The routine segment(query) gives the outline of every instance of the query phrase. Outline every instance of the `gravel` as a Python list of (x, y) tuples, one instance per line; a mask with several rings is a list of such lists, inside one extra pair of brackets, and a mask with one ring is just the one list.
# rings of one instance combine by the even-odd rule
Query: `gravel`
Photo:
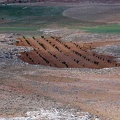
[(94, 51), (98, 53), (101, 53), (114, 56), (116, 57), (120, 57), (120, 44), (116, 44), (118, 45), (112, 45), (101, 47), (99, 47), (93, 50)]
[(0, 118), (0, 120), (101, 120), (96, 116), (94, 116), (86, 112), (75, 111), (74, 109), (69, 109), (71, 110), (67, 109), (66, 110), (62, 109), (57, 109), (53, 108), (49, 110), (46, 110), (42, 108), (41, 109), (40, 111), (32, 111), (26, 112), (26, 117), (22, 117), (8, 118)]
[[(63, 70), (79, 72), (85, 71), (87, 73), (95, 73), (93, 72), (99, 73), (114, 72), (114, 71), (117, 72), (119, 68), (112, 68), (96, 69), (80, 68), (55, 68), (47, 66), (39, 65), (31, 65), (22, 61), (23, 60), (18, 59), (18, 57), (20, 54), (20, 52), (33, 50), (29, 47), (25, 47), (15, 46), (15, 42), (19, 40), (15, 39), (20, 35), (8, 34), (0, 34), (0, 68), (3, 68), (9, 66), (13, 66), (14, 68), (14, 65), (22, 66), (26, 66), (32, 68), (42, 69), (55, 70)], [(94, 35), (88, 34), (82, 34), (78, 37), (82, 37), (78, 39), (80, 43), (80, 39), (87, 40), (86, 42), (95, 41), (105, 39), (113, 39), (118, 40), (118, 39), (120, 36), (117, 34), (112, 35), (108, 34), (104, 35), (92, 34)], [(104, 52), (104, 53), (108, 51), (114, 55), (116, 55), (118, 58), (120, 55), (119, 53), (120, 45), (116, 45), (111, 47), (112, 46), (103, 47), (95, 49), (96, 52)], [(71, 31), (67, 29), (66, 32), (67, 30), (66, 34), (69, 34), (70, 32)], [(9, 38), (13, 45), (9, 44)], [(58, 33), (58, 30), (54, 30), (57, 31)], [(86, 38), (89, 37), (89, 39)], [(46, 30), (49, 31), (51, 30)], [(73, 32), (72, 30), (71, 32)]]
[(100, 53), (112, 56), (116, 57), (115, 60), (119, 62), (120, 62), (120, 44), (116, 44), (118, 45), (112, 45), (101, 47), (99, 47), (93, 50), (94, 51), (98, 53)]
[[(32, 65), (25, 63), (17, 58), (17, 54), (18, 56), (20, 51), (25, 51), (30, 50), (30, 48), (22, 47), (16, 47), (14, 44), (16, 40), (10, 35), (0, 35), (1, 36), (0, 43), (0, 70), (1, 68), (0, 74), (0, 78), (2, 81), (5, 77), (6, 80), (21, 80), (25, 82), (21, 76), (24, 75), (29, 75), (36, 76), (42, 74), (40, 73), (45, 73), (46, 77), (48, 75), (54, 76), (59, 74), (60, 77), (76, 78), (80, 78), (81, 74), (84, 76), (88, 75), (92, 73), (97, 74), (104, 74), (108, 73), (110, 74), (112, 73), (119, 74), (119, 72), (120, 68), (107, 68), (96, 70), (98, 69), (78, 68), (67, 68), (61, 69), (63, 68), (57, 69), (59, 68), (48, 67), (40, 65)], [(43, 97), (34, 95), (30, 96), (31, 95), (25, 96), (15, 93), (17, 94), (12, 95), (11, 91), (9, 91), (11, 94), (9, 100), (5, 99), (0, 101), (1, 105), (0, 106), (2, 106), (1, 111), (8, 113), (23, 112), (23, 113), (22, 117), (6, 118), (0, 118), (0, 120), (101, 120), (95, 115), (93, 115), (87, 112), (83, 112), (79, 109), (74, 109), (68, 105), (64, 105), (60, 103), (56, 102), (52, 100), (49, 100)], [(14, 106), (15, 103), (17, 107), (13, 109), (12, 106)], [(9, 37), (12, 42), (12, 43), (9, 44)], [(6, 104), (7, 106), (8, 109), (6, 109)], [(31, 107), (33, 109), (30, 111)], [(20, 107), (22, 104), (22, 108)], [(32, 85), (32, 80), (31, 83)]]
[[(101, 22), (106, 22), (106, 16), (107, 16), (112, 19), (107, 19), (107, 22), (120, 23), (120, 17), (117, 16), (117, 17), (114, 15), (119, 14), (120, 6), (118, 5), (93, 5), (85, 6), (83, 5), (82, 7), (82, 5), (79, 7), (70, 8), (64, 11), (63, 15), (69, 17), (76, 19), (78, 19), (86, 21), (100, 21), (101, 19)], [(113, 16), (113, 14), (115, 19), (113, 19), (112, 20)]]

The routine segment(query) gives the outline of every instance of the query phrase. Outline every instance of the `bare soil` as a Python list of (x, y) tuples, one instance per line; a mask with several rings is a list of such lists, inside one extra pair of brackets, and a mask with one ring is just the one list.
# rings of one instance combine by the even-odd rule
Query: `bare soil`
[[(113, 63), (118, 63), (113, 60), (115, 56), (104, 55), (103, 53), (99, 55), (97, 52), (95, 52), (96, 58), (93, 54), (92, 50), (97, 47), (109, 45), (115, 45), (119, 43), (119, 35), (96, 35), (87, 34), (81, 35), (80, 39), (71, 42), (67, 42), (62, 39), (62, 41), (57, 37), (54, 39), (50, 37), (46, 38), (64, 51), (60, 55), (57, 50), (46, 42), (43, 38), (35, 38), (34, 43), (32, 38), (26, 38), (30, 42), (29, 46), (25, 41), (26, 40), (20, 37), (19, 43), (16, 36), (12, 35), (0, 35), (0, 118), (4, 118), (4, 120), (7, 120), (7, 118), (20, 117), (26, 116), (25, 112), (32, 111), (49, 110), (54, 109), (59, 111), (63, 110), (63, 113), (72, 109), (75, 109), (70, 113), (79, 117), (80, 115), (76, 115), (77, 111), (82, 111), (91, 113), (90, 120), (96, 120), (97, 116), (102, 120), (119, 120), (120, 116), (120, 68), (119, 66), (115, 67), (115, 66), (112, 67)], [(69, 49), (59, 43), (55, 40), (56, 38), (65, 44), (71, 47), (70, 50), (75, 50), (88, 57), (93, 61), (94, 60), (102, 62), (102, 60), (97, 58), (98, 57), (106, 58), (105, 61), (109, 58), (112, 62), (112, 65), (107, 63), (103, 63), (106, 68), (98, 69), (84, 68), (61, 68), (53, 67), (42, 65), (33, 65), (33, 62), (30, 61), (31, 64), (24, 62), (17, 58), (20, 52), (24, 51), (23, 58), (23, 60), (27, 50), (31, 51), (31, 48), (36, 49), (28, 53), (34, 60), (37, 64), (38, 59), (45, 63), (36, 53), (37, 52), (42, 55), (46, 55), (45, 58), (54, 60), (54, 59), (50, 53), (48, 57), (48, 51), (55, 54), (56, 56), (59, 55), (59, 59), (63, 60), (68, 60), (68, 58), (71, 58), (69, 62), (71, 66), (76, 63), (71, 56), (72, 55), (76, 56), (75, 58), (81, 59), (82, 63), (86, 64), (89, 66), (93, 66), (97, 68), (96, 65), (90, 64), (77, 56), (70, 51), (68, 52)], [(43, 44), (47, 49), (46, 51), (39, 45), (37, 41)], [(64, 67), (66, 66), (59, 61), (59, 65)], [(63, 53), (68, 55), (66, 59), (64, 59)], [(74, 43), (82, 48), (80, 49), (74, 45)], [(19, 46), (15, 46), (16, 42)], [(28, 59), (26, 56), (26, 60), (28, 63)], [(86, 42), (83, 40), (86, 39)], [(86, 50), (87, 52), (83, 51)], [(33, 58), (36, 57), (36, 59)]]
[(66, 42), (60, 41), (60, 39), (55, 37), (51, 38), (50, 37), (48, 38), (24, 38), (19, 38), (20, 41), (15, 44), (18, 46), (25, 46), (32, 47), (34, 50), (30, 52), (23, 52), (20, 58), (26, 62), (30, 63), (31, 64), (37, 64), (55, 67), (62, 68), (96, 68), (96, 69), (112, 67), (116, 67), (120, 66), (120, 63), (118, 63), (115, 61), (113, 56), (109, 56), (95, 53), (96, 52), (92, 52), (92, 49), (94, 49), (97, 47), (115, 44), (119, 44), (120, 43), (119, 39), (118, 41), (114, 41), (96, 42), (86, 43), (82, 43)]
[[(120, 116), (119, 114), (120, 112), (120, 97), (119, 93), (120, 89), (120, 77), (119, 68), (115, 68), (98, 70), (83, 69), (85, 68), (79, 69), (63, 69), (47, 68), (43, 68), (39, 66), (32, 66), (24, 65), (22, 66), (18, 65), (15, 67), (16, 66), (3, 67), (1, 72), (0, 87), (0, 116), (3, 117), (24, 116), (24, 114), (28, 111), (38, 111), (42, 108), (46, 109), (55, 108), (53, 107), (60, 109), (62, 106), (65, 110), (65, 105), (72, 105), (76, 110), (76, 107), (82, 109), (82, 111), (86, 111), (99, 116), (103, 120), (105, 119), (103, 118), (114, 120), (119, 120)], [(45, 97), (46, 99), (43, 98)], [(61, 104), (58, 103), (60, 102)]]
[(82, 20), (87, 21), (97, 22), (100, 23), (98, 22), (105, 23), (120, 23), (120, 11), (119, 13), (120, 9), (120, 5), (119, 4), (117, 5), (102, 5), (98, 4), (94, 5), (90, 5), (90, 6), (84, 4), (79, 7), (76, 7), (70, 8), (64, 11), (63, 15), (69, 17)]
[[(29, 41), (29, 45), (24, 38), (19, 37), (19, 43), (16, 35), (0, 35), (0, 120), (8, 120), (9, 118), (18, 117), (14, 120), (20, 120), (20, 117), (26, 117), (26, 112), (30, 111), (34, 112), (44, 110), (48, 110), (55, 109), (55, 111), (65, 113), (62, 117), (64, 118), (64, 115), (70, 111), (70, 114), (74, 115), (74, 118), (78, 119), (82, 112), (84, 111), (86, 116), (86, 112), (89, 112), (91, 114), (85, 119), (94, 120), (99, 120), (98, 117), (102, 120), (120, 120), (120, 64), (115, 61), (116, 56), (106, 55), (103, 53), (106, 51), (105, 47), (109, 45), (113, 46), (120, 43), (120, 36), (115, 34), (103, 35), (105, 34), (91, 34), (82, 32), (71, 32), (72, 30), (68, 33), (67, 29), (59, 31), (55, 32), (55, 31), (46, 34), (52, 36), (56, 35), (57, 36), (64, 34), (63, 38), (54, 37), (54, 39), (46, 36), (46, 40), (42, 38), (35, 38), (35, 40), (31, 38), (25, 38)], [(21, 3), (17, 5), (32, 5), (61, 6), (88, 6), (86, 7), (94, 5), (87, 2), (83, 3), (85, 4), (68, 3), (48, 3)], [(103, 21), (108, 22), (109, 20), (115, 22), (115, 18), (119, 22), (119, 11), (118, 7), (113, 9), (118, 9), (111, 14), (116, 16), (111, 18), (110, 11), (109, 16), (101, 18), (99, 22)], [(78, 52), (86, 58), (81, 57), (75, 54), (73, 50)], [(103, 47), (103, 52), (99, 53), (98, 47)], [(96, 61), (100, 63), (96, 66), (93, 62)], [(54, 47), (57, 46), (62, 52), (62, 53), (58, 51), (58, 49)], [(21, 118), (21, 120), (28, 119), (33, 120), (29, 118)], [(49, 63), (45, 63), (46, 59), (49, 60)], [(67, 45), (70, 49), (67, 48), (63, 45)], [(98, 51), (92, 51), (96, 48)], [(22, 52), (22, 56), (18, 56), (21, 54), (18, 54)], [(35, 115), (33, 115), (34, 119), (36, 120)], [(108, 0), (100, 0), (104, 2)], [(112, 2), (120, 0), (112, 0)], [(79, 60), (79, 64), (78, 64), (76, 60)], [(41, 45), (46, 48), (46, 51)], [(96, 11), (97, 7), (93, 10)], [(59, 42), (56, 40), (58, 38)], [(53, 47), (54, 43), (56, 45)], [(66, 62), (68, 66), (67, 69)], [(57, 56), (57, 59), (54, 57)], [(43, 57), (45, 58), (43, 61)], [(80, 112), (80, 114), (76, 113)], [(41, 118), (37, 118), (40, 120)], [(21, 61), (24, 60), (25, 62)], [(51, 42), (51, 44), (48, 43)], [(111, 48), (112, 53), (112, 47)], [(90, 61), (87, 60), (90, 59)]]

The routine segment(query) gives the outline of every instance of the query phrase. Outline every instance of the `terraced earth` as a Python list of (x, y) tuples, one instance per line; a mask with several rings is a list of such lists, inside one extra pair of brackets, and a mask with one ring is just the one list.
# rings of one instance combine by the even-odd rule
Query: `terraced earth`
[(106, 45), (110, 45), (120, 43), (120, 41), (113, 41), (99, 42), (83, 43), (67, 42), (65, 42), (61, 41), (59, 37), (52, 37), (46, 38), (43, 36), (40, 37), (42, 38), (34, 38), (36, 37), (31, 38), (27, 38), (23, 37), (18, 39), (21, 40), (16, 43), (17, 46), (25, 46), (32, 47), (33, 49), (33, 50), (29, 52), (24, 52), (20, 54), (23, 54), (19, 57), (23, 60), (31, 64), (38, 64), (55, 67), (62, 68), (96, 68), (96, 69), (112, 67), (116, 67), (120, 66), (120, 63), (118, 63), (115, 61), (113, 56), (110, 56), (99, 54), (96, 53), (91, 51), (93, 49), (100, 46)]
[[(0, 77), (0, 120), (23, 120), (27, 119), (31, 120), (42, 119), (51, 120), (68, 119), (97, 120), (120, 120), (120, 53), (120, 5), (116, 1), (120, 0), (111, 0), (110, 2), (115, 4), (109, 4), (108, 0), (85, 0), (81, 0), (80, 4), (72, 3), (43, 2), (39, 3), (30, 3), (0, 4)], [(102, 1), (100, 4), (96, 3)], [(85, 1), (85, 3), (81, 2)]]

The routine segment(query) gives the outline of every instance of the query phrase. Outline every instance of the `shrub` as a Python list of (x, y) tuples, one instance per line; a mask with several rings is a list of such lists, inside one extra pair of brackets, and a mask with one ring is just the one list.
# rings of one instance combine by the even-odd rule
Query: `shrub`
[(35, 39), (34, 35), (32, 38), (35, 40)]
[(42, 57), (42, 58), (48, 65), (49, 62), (46, 58)]
[(111, 61), (109, 60), (106, 61), (109, 63), (111, 63)]
[(24, 35), (23, 37), (25, 39), (26, 39)]
[(30, 57), (29, 58), (34, 64), (34, 60)]
[(57, 56), (56, 55), (52, 55), (56, 58), (57, 60)]
[(61, 62), (67, 67), (68, 67), (67, 63), (65, 61)]
[(25, 39), (28, 44), (28, 45), (32, 46), (28, 40), (26, 39)]
[(52, 39), (55, 39), (53, 38), (55, 37), (51, 36)]
[(19, 41), (16, 41), (16, 44), (19, 44)]
[(27, 58), (28, 57), (28, 53), (26, 53)]
[(45, 50), (46, 50), (46, 47), (41, 43), (39, 43), (40, 46)]
[(94, 64), (98, 65), (99, 63), (100, 62), (94, 61)]
[(44, 36), (41, 36), (41, 38), (44, 38)]

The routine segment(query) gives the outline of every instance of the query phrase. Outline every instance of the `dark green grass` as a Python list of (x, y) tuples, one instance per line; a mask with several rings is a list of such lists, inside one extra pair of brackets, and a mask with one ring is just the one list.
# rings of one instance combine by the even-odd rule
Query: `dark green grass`
[(0, 31), (6, 31), (6, 32), (11, 30), (12, 31), (30, 31), (36, 30), (42, 28), (44, 28), (50, 26), (52, 24), (58, 24), (62, 18), (63, 19), (65, 18), (62, 15), (63, 11), (68, 8), (67, 7), (55, 6), (19, 6), (7, 5), (3, 5), (5, 6), (0, 5), (0, 19), (7, 20), (11, 21), (10, 22), (0, 23)]
[(51, 7), (43, 6), (25, 6), (27, 7), (23, 6), (16, 6), (6, 5), (4, 6), (0, 6), (0, 17), (2, 18), (14, 20), (19, 20), (24, 18), (26, 17), (39, 16), (43, 17), (41, 16), (61, 16), (63, 11), (65, 10), (65, 7), (53, 7), (49, 6)]
[[(10, 20), (10, 22), (0, 23), (0, 32), (16, 32), (20, 33), (22, 32), (24, 33), (29, 32), (31, 35), (32, 31), (37, 32), (39, 32), (36, 30), (43, 28), (51, 28), (58, 27), (56, 28), (66, 27), (72, 29), (79, 29), (84, 30), (88, 32), (95, 33), (120, 33), (120, 25), (115, 24), (113, 25), (105, 25), (98, 23), (86, 21), (77, 20), (72, 18), (64, 17), (62, 14), (64, 10), (68, 8), (69, 7), (61, 6), (21, 6), (15, 5), (17, 6), (11, 5), (0, 5), (0, 19), (6, 20)], [(98, 27), (95, 27), (96, 26)]]
[(32, 27), (26, 27), (28, 28), (24, 27), (0, 27), (0, 31), (7, 31), (5, 30), (10, 31), (31, 31), (38, 30), (36, 28)]
[(101, 25), (102, 26), (92, 27), (87, 27), (81, 29), (84, 30), (88, 32), (95, 33), (118, 33), (119, 35), (120, 31), (120, 24), (112, 24), (103, 26)]

